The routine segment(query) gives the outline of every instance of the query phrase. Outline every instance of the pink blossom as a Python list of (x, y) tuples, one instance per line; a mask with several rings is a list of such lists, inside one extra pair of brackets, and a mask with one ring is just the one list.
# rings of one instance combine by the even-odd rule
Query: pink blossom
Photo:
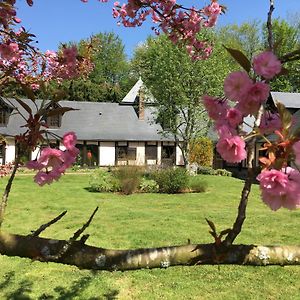
[(295, 161), (300, 167), (300, 141), (296, 142), (293, 146), (293, 150), (295, 155)]
[(246, 94), (247, 94), (252, 85), (252, 81), (249, 77), (247, 73), (242, 71), (236, 71), (238, 72), (233, 72), (229, 74), (226, 78), (224, 82), (224, 91), (227, 98), (234, 101), (240, 101), (244, 99)]
[(64, 134), (63, 139), (63, 143), (66, 148), (66, 149), (70, 150), (68, 149), (73, 149), (75, 146), (77, 142), (77, 138), (75, 133), (73, 132), (68, 132)]
[(227, 111), (226, 118), (227, 120), (232, 127), (236, 127), (238, 125), (243, 121), (243, 116), (241, 112), (235, 108), (231, 108)]
[(53, 180), (58, 180), (65, 171), (68, 168), (76, 161), (76, 157), (79, 153), (79, 149), (75, 147), (77, 140), (76, 136), (73, 132), (69, 132), (64, 135), (63, 139), (63, 143), (67, 150), (63, 151), (58, 149), (46, 148), (43, 149), (40, 156), (37, 160), (29, 161), (26, 166), (30, 169), (39, 170), (35, 177), (35, 181), (40, 185), (49, 184), (53, 182)]
[(260, 186), (262, 194), (262, 198), (265, 203), (273, 210), (278, 210), (281, 206), (290, 209), (295, 209), (300, 207), (300, 173), (297, 171), (289, 167), (279, 170), (275, 170), (275, 169), (263, 171), (257, 178), (260, 182)]
[(253, 68), (256, 74), (260, 75), (266, 79), (271, 79), (276, 75), (280, 73), (281, 69), (281, 63), (275, 55), (270, 51), (266, 51), (261, 53), (253, 58)]
[(219, 153), (222, 157), (222, 158), (228, 162), (232, 163), (236, 163), (240, 162), (246, 158), (247, 154), (245, 148), (245, 143), (243, 139), (241, 137), (237, 136), (226, 136), (225, 138), (221, 137), (216, 146)]
[(210, 118), (214, 120), (224, 119), (226, 115), (227, 109), (229, 109), (229, 107), (226, 100), (209, 96), (207, 95), (205, 95), (202, 97), (203, 103), (207, 111)]
[(259, 109), (259, 108), (264, 101), (268, 98), (270, 90), (270, 88), (268, 84), (261, 82), (256, 82), (251, 85), (248, 90), (244, 97), (240, 101), (237, 107), (244, 115), (255, 114)]
[(259, 128), (261, 134), (270, 134), (274, 132), (276, 130), (280, 130), (282, 126), (281, 120), (278, 113), (274, 114), (267, 111), (267, 112), (264, 113), (261, 120)]

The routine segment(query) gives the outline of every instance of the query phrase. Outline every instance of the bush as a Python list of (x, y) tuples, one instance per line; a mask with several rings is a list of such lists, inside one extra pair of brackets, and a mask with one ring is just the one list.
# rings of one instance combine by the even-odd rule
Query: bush
[(208, 183), (206, 181), (200, 180), (195, 180), (194, 182), (194, 180), (189, 183), (189, 185), (190, 191), (193, 192), (197, 193), (206, 192), (208, 187)]
[(114, 177), (119, 180), (120, 191), (127, 195), (134, 193), (138, 188), (139, 187), (142, 175), (142, 171), (141, 168), (133, 166), (123, 166), (114, 170), (113, 173)]
[(224, 169), (217, 169), (216, 171), (215, 169), (216, 175), (225, 176), (227, 176), (231, 177), (232, 176), (232, 172), (229, 171)]
[(198, 174), (207, 175), (211, 175), (228, 176), (232, 177), (232, 172), (229, 171), (224, 169), (220, 169), (214, 170), (214, 169), (210, 167), (206, 167), (200, 166), (197, 171)]
[(197, 172), (198, 174), (209, 175), (217, 175), (216, 172), (216, 170), (212, 169), (214, 168), (203, 166), (199, 166)]
[(209, 167), (212, 165), (213, 157), (213, 144), (211, 140), (206, 137), (201, 137), (196, 139), (190, 143), (190, 163), (197, 163), (197, 164), (202, 166)]
[(113, 177), (112, 173), (106, 171), (106, 170), (100, 168), (98, 169), (97, 169), (91, 174), (89, 182), (89, 190), (95, 192), (116, 192), (120, 190), (119, 184), (117, 179)]
[(148, 179), (143, 177), (141, 180), (139, 187), (139, 190), (144, 193), (157, 193), (159, 191), (159, 187), (156, 181), (152, 179)]
[(159, 191), (163, 193), (170, 193), (168, 194), (178, 193), (182, 191), (188, 187), (188, 183), (189, 177), (187, 172), (186, 169), (182, 168), (169, 168), (167, 169), (162, 169), (153, 173), (153, 177), (154, 179), (157, 183), (159, 187)]

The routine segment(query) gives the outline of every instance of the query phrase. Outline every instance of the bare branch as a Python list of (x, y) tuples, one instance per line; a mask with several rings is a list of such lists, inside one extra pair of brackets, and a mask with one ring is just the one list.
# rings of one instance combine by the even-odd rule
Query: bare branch
[(40, 226), (37, 230), (33, 231), (32, 232), (29, 236), (35, 236), (33, 237), (39, 236), (39, 234), (47, 228), (51, 226), (53, 224), (59, 221), (67, 212), (68, 211), (65, 211), (63, 212), (58, 216), (53, 219), (47, 223)]
[(300, 48), (296, 50), (288, 53), (284, 55), (280, 58), (279, 58), (282, 64), (288, 62), (298, 60), (300, 60)]
[(274, 44), (272, 28), (272, 14), (275, 8), (274, 5), (274, 0), (270, 0), (270, 6), (268, 14), (267, 24), (268, 34), (268, 42), (269, 48), (272, 52), (274, 49)]
[(0, 229), (4, 220), (5, 210), (7, 205), (8, 199), (9, 194), (11, 189), (12, 184), (15, 177), (16, 172), (19, 166), (20, 156), (17, 154), (14, 167), (10, 177), (6, 186), (3, 194), (2, 199), (0, 206)]
[[(96, 208), (92, 214), (87, 222), (78, 230), (74, 233), (73, 237), (70, 238), (58, 252), (56, 255), (51, 255), (46, 257), (47, 260), (53, 260), (57, 261), (61, 259), (72, 247), (76, 241), (80, 236), (88, 227), (92, 221), (95, 215), (99, 208), (100, 207), (96, 207)], [(83, 244), (88, 239), (89, 235), (84, 235), (81, 240), (80, 243)]]

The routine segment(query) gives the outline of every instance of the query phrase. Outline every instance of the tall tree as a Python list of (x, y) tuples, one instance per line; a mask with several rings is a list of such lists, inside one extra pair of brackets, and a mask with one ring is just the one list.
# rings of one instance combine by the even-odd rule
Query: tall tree
[[(300, 48), (300, 15), (294, 15), (291, 25), (288, 21), (280, 19), (273, 19), (272, 30), (274, 42), (274, 51), (277, 56), (281, 57), (289, 52), (296, 50)], [(288, 63), (284, 66), (289, 70), (287, 76), (281, 76), (277, 78), (273, 81), (271, 86), (273, 91), (300, 92), (300, 64), (299, 59)], [(266, 47), (268, 34), (265, 24), (263, 30), (263, 40)]]
[(95, 68), (93, 70), (86, 79), (76, 79), (69, 83), (65, 83), (64, 86), (70, 100), (87, 101), (119, 102), (126, 94), (136, 78), (132, 78), (130, 74), (130, 65), (125, 53), (123, 41), (115, 34), (113, 33), (99, 33), (87, 40), (83, 40), (77, 45), (80, 53), (84, 50), (87, 43), (91, 43), (92, 51), (91, 58)]
[(220, 42), (222, 42), (226, 46), (232, 48), (237, 49), (241, 51), (251, 60), (255, 54), (263, 49), (260, 33), (260, 21), (254, 20), (249, 22), (245, 22), (240, 25), (234, 24), (227, 25), (220, 28), (218, 32), (218, 37)]
[[(230, 69), (229, 61), (224, 57), (227, 55), (221, 45), (217, 43), (215, 45), (215, 53), (208, 59), (204, 61), (192, 61), (184, 49), (175, 46), (164, 36), (160, 36), (156, 38), (149, 38), (144, 45), (137, 48), (132, 62), (134, 70), (141, 76), (156, 99), (158, 121), (174, 136), (177, 141), (182, 140), (181, 147), (185, 164), (186, 166), (189, 162), (189, 147), (192, 140), (199, 136), (207, 133), (208, 123), (207, 116), (201, 101), (202, 94), (209, 94), (220, 95), (222, 92), (222, 83), (226, 75)], [(213, 32), (206, 32), (207, 37), (214, 38)]]

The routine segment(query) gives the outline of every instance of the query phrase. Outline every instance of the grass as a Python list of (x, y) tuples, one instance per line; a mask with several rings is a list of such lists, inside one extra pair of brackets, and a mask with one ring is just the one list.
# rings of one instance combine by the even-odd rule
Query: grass
[[(188, 238), (194, 243), (210, 242), (211, 238), (204, 217), (213, 220), (219, 230), (230, 227), (234, 221), (243, 181), (232, 178), (215, 176), (200, 176), (193, 180), (205, 180), (208, 184), (208, 192), (175, 195), (157, 194), (136, 194), (128, 196), (113, 194), (91, 193), (87, 191), (89, 175), (67, 174), (56, 184), (41, 188), (33, 184), (31, 176), (18, 175), (14, 183), (9, 202), (6, 219), (2, 229), (14, 233), (28, 234), (67, 208), (68, 213), (61, 221), (45, 231), (42, 236), (63, 239), (70, 237), (88, 218), (96, 206), (100, 205), (100, 210), (87, 231), (90, 235), (89, 244), (109, 248), (134, 248), (181, 244), (186, 243)], [(94, 272), (53, 263), (43, 263), (15, 257), (0, 256), (0, 299), (159, 299), (300, 299), (300, 268), (296, 266), (283, 267), (215, 266), (174, 267), (167, 269), (142, 270), (126, 272)], [(299, 244), (299, 222), (300, 212), (281, 210), (273, 213), (261, 202), (257, 186), (254, 186), (249, 202), (248, 213), (243, 232), (237, 239), (236, 243), (277, 244)]]

